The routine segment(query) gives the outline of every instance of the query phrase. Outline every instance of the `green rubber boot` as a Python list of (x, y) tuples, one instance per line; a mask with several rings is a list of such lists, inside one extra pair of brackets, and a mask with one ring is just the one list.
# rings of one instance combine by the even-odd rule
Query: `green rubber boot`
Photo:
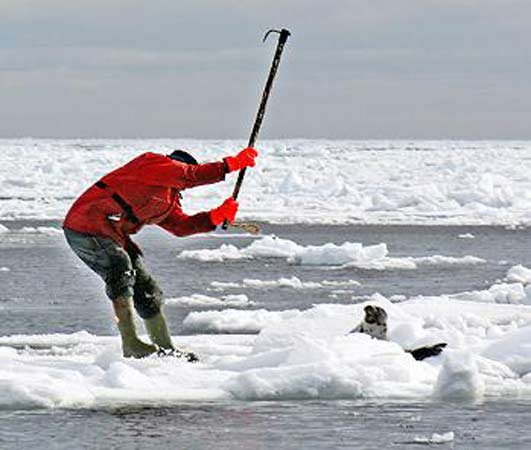
[(165, 318), (161, 311), (158, 314), (148, 319), (144, 319), (145, 326), (148, 333), (153, 343), (159, 346), (163, 350), (174, 350), (174, 348), (169, 331)]
[(142, 341), (138, 338), (133, 314), (133, 303), (131, 298), (119, 298), (113, 301), (114, 310), (116, 315), (117, 325), (121, 336), (123, 353), (124, 357), (142, 358), (158, 352), (159, 348), (155, 345), (146, 343)]
[(160, 347), (159, 356), (166, 356), (170, 357), (183, 358), (189, 362), (195, 362), (199, 361), (198, 357), (192, 352), (184, 352), (175, 348), (172, 343), (171, 337), (168, 328), (165, 318), (161, 312), (149, 319), (144, 319), (146, 329), (153, 343), (154, 343)]

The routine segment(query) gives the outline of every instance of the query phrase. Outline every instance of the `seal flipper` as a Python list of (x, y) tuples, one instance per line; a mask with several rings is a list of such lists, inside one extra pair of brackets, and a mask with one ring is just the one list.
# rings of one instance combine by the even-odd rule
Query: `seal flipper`
[(418, 361), (426, 359), (426, 358), (439, 355), (442, 351), (447, 345), (447, 343), (439, 343), (434, 345), (421, 347), (411, 350), (404, 350), (409, 353)]

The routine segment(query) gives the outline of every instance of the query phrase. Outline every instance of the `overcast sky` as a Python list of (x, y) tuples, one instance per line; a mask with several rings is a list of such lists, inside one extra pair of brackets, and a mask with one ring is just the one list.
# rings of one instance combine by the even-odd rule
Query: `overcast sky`
[(261, 44), (263, 33), (270, 27), (286, 27), (292, 31), (279, 70), (262, 131), (262, 138), (531, 138), (531, 0), (47, 0), (0, 0), (0, 137), (159, 137), (248, 138), (277, 39)]

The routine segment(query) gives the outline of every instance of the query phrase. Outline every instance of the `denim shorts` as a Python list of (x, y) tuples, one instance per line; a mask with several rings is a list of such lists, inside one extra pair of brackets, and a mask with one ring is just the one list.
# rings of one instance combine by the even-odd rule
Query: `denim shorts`
[(70, 247), (82, 261), (102, 278), (106, 285), (106, 294), (112, 300), (119, 298), (132, 297), (137, 311), (141, 317), (148, 318), (158, 313), (162, 302), (162, 292), (155, 281), (147, 271), (140, 254), (136, 251), (127, 251), (119, 244), (110, 238), (85, 234), (64, 228), (65, 237)]

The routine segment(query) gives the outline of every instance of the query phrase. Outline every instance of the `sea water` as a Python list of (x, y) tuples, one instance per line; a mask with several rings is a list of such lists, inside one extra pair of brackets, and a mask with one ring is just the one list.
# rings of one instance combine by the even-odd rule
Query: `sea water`
[[(531, 437), (527, 431), (531, 408), (529, 333), (531, 308), (528, 304), (526, 267), (531, 267), (528, 230), (496, 227), (335, 226), (263, 225), (262, 236), (217, 233), (181, 239), (147, 228), (137, 239), (144, 250), (147, 264), (162, 286), (167, 300), (166, 311), (176, 344), (197, 351), (203, 362), (195, 366), (176, 360), (126, 360), (121, 357), (110, 307), (100, 280), (81, 264), (66, 246), (56, 221), (3, 221), (4, 231), (0, 236), (0, 322), (0, 448), (232, 448), (415, 448), (421, 445), (439, 445), (443, 448), (530, 448)], [(361, 318), (363, 304), (383, 305), (390, 315), (390, 343), (347, 334)], [(442, 340), (450, 344), (441, 356), (416, 363), (401, 349)], [(233, 259), (204, 260), (205, 249), (223, 256), (230, 245)]]

